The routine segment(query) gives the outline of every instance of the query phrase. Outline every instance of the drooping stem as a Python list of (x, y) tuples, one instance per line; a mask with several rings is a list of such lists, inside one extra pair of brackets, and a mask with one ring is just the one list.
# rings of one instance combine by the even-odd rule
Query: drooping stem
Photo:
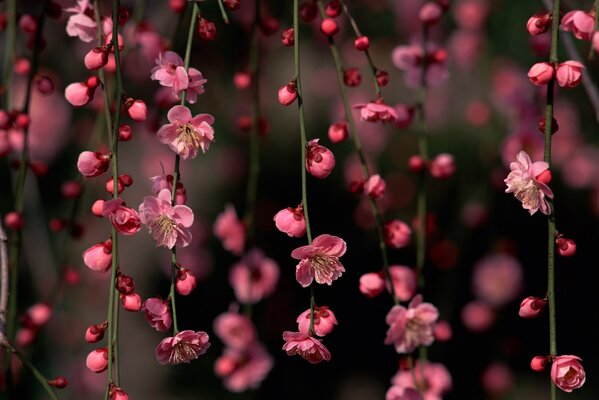
[[(178, 327), (178, 322), (176, 310), (176, 294), (175, 292), (176, 278), (178, 270), (178, 265), (176, 251), (176, 246), (173, 246), (171, 253), (171, 269), (170, 298), (173, 317), (173, 328), (175, 336), (179, 332)], [(195, 28), (199, 13), (199, 6), (194, 2), (191, 6), (193, 9), (188, 32), (184, 61), (184, 67), (186, 72), (189, 70), (190, 60)], [(180, 156), (176, 154), (175, 159), (171, 198), (171, 203), (174, 207), (176, 203), (176, 188), (180, 178)], [(185, 90), (181, 92), (181, 99), (180, 104), (181, 106), (185, 105), (187, 91)]]
[(229, 24), (230, 22), (228, 17), (227, 12), (223, 3), (223, 0), (217, 0), (221, 14), (223, 20), (225, 24)]
[(6, 44), (5, 48), (2, 83), (4, 106), (4, 110), (11, 110), (11, 91), (12, 79), (14, 71), (14, 66), (16, 43), (16, 0), (7, 0), (6, 15), (7, 20), (6, 31)]
[(36, 379), (44, 389), (48, 395), (52, 400), (60, 400), (56, 394), (53, 389), (48, 382), (48, 378), (43, 375), (21, 352), (5, 341), (0, 343), (7, 351), (17, 356), (17, 357), (32, 373)]
[[(346, 89), (343, 78), (343, 65), (339, 51), (332, 37), (328, 37), (329, 46), (337, 74), (337, 78), (345, 115), (356, 153), (359, 159), (364, 179), (370, 178), (370, 173), (366, 159), (363, 152), (358, 132), (349, 102)], [(384, 272), (388, 281), (392, 282), (391, 276), (389, 270), (389, 265), (387, 253), (387, 249), (384, 238), (383, 227), (383, 221), (381, 213), (377, 203), (372, 197), (369, 197), (374, 217), (376, 221), (376, 225)], [(326, 14), (321, 0), (317, 2), (322, 19)], [(393, 299), (395, 304), (400, 304), (396, 295), (394, 286), (390, 285)]]
[(299, 0), (294, 0), (293, 27), (294, 25), (294, 56), (295, 78), (296, 88), (298, 97), (297, 97), (299, 117), (299, 122), (301, 141), (301, 169), (302, 173), (301, 177), (302, 181), (302, 202), (306, 227), (306, 232), (309, 244), (312, 244), (312, 237), (310, 225), (307, 198), (307, 183), (306, 160), (306, 152), (307, 140), (305, 128), (305, 120), (301, 79), (300, 66), (300, 61), (299, 8)]

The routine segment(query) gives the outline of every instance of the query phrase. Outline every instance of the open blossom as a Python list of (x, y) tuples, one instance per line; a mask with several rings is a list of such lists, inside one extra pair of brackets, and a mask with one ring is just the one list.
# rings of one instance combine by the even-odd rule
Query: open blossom
[(187, 72), (184, 66), (183, 60), (177, 53), (170, 51), (166, 51), (165, 53), (161, 53), (155, 61), (156, 65), (151, 72), (151, 79), (156, 80), (163, 86), (172, 88), (175, 95), (180, 97), (180, 92), (187, 89), (189, 81)]
[(582, 79), (583, 69), (585, 69), (584, 65), (577, 61), (571, 60), (558, 64), (555, 75), (558, 85), (562, 87), (571, 88), (576, 87), (580, 83)]
[(97, 26), (93, 14), (93, 10), (89, 0), (78, 0), (76, 6), (67, 8), (64, 11), (74, 14), (69, 17), (66, 28), (67, 34), (72, 37), (78, 37), (82, 41), (88, 43), (94, 40), (96, 36), (96, 28)]
[(202, 331), (195, 332), (191, 330), (185, 330), (178, 333), (174, 336), (163, 339), (155, 349), (156, 358), (159, 363), (163, 365), (168, 364), (175, 365), (183, 363), (187, 363), (205, 353), (210, 346), (208, 334)]
[(159, 298), (149, 298), (142, 304), (142, 311), (144, 311), (145, 317), (151, 327), (160, 332), (165, 332), (172, 326), (172, 319), (168, 302)]
[(363, 104), (356, 104), (353, 108), (360, 110), (360, 116), (361, 120), (371, 122), (377, 122), (379, 121), (385, 123), (389, 122), (393, 122), (397, 119), (398, 115), (395, 109), (385, 104), (380, 101), (376, 101)]
[(244, 250), (246, 236), (245, 227), (242, 221), (238, 219), (235, 209), (231, 204), (226, 204), (225, 211), (218, 215), (213, 228), (215, 236), (222, 241), (223, 247), (235, 255), (240, 256)]
[(214, 131), (212, 126), (214, 119), (210, 114), (202, 114), (192, 117), (191, 111), (186, 106), (176, 105), (169, 110), (167, 117), (170, 123), (163, 126), (158, 130), (157, 135), (160, 142), (168, 145), (173, 151), (184, 159), (195, 158), (200, 148), (204, 154), (208, 150), (210, 145), (214, 140)]
[(285, 331), (283, 334), (283, 339), (285, 342), (282, 349), (286, 351), (288, 355), (292, 356), (295, 355), (299, 355), (308, 361), (312, 364), (316, 364), (325, 361), (330, 361), (331, 355), (328, 349), (323, 345), (321, 341), (304, 333), (298, 332)]
[(126, 207), (124, 202), (121, 198), (117, 198), (103, 202), (103, 207), (102, 216), (108, 218), (118, 233), (125, 235), (132, 235), (138, 232), (141, 227), (141, 221), (138, 212), (133, 209)]
[(514, 193), (515, 197), (522, 202), (522, 206), (532, 215), (539, 210), (546, 215), (551, 214), (551, 208), (546, 198), (553, 198), (553, 193), (547, 184), (551, 178), (547, 162), (539, 161), (533, 163), (526, 152), (522, 151), (518, 153), (516, 161), (510, 164), (511, 171), (508, 176), (504, 181), (507, 185), (506, 193)]
[(587, 40), (591, 40), (591, 38), (595, 29), (595, 24), (594, 17), (582, 10), (573, 10), (562, 16), (560, 27), (565, 31), (571, 31), (577, 39)]
[(275, 261), (265, 256), (261, 250), (254, 248), (249, 251), (242, 259), (231, 268), (229, 275), (229, 283), (233, 288), (238, 301), (245, 304), (254, 304), (273, 293), (279, 278), (279, 266)]
[(139, 207), (139, 211), (141, 220), (147, 227), (157, 242), (157, 246), (163, 246), (172, 249), (175, 245), (179, 247), (186, 247), (191, 241), (192, 235), (189, 229), (193, 223), (194, 219), (193, 211), (188, 207), (184, 205), (171, 206), (171, 193), (167, 188), (160, 191), (157, 197), (149, 196), (144, 197), (144, 201)]
[(561, 356), (557, 356), (553, 362), (550, 375), (553, 382), (561, 389), (566, 392), (570, 392), (581, 387), (585, 383), (586, 375), (584, 370), (580, 362), (582, 360), (578, 357), (573, 355), (563, 355)]
[[(452, 388), (452, 379), (450, 374), (446, 367), (439, 363), (425, 362), (422, 364), (416, 360), (414, 368), (415, 378), (418, 389), (422, 391), (422, 396), (423, 400), (442, 400), (444, 394)], [(400, 370), (392, 379), (392, 384), (401, 388), (414, 388), (414, 378), (411, 371), (409, 370)]]
[(233, 312), (226, 312), (219, 315), (214, 321), (214, 332), (227, 347), (239, 350), (246, 350), (256, 339), (256, 333), (255, 328), (252, 322), (247, 316)]
[(315, 238), (311, 245), (303, 246), (296, 249), (290, 255), (296, 259), (301, 260), (296, 267), (296, 279), (302, 287), (308, 287), (314, 279), (317, 283), (331, 285), (333, 281), (339, 278), (345, 270), (339, 259), (346, 251), (346, 243), (340, 237), (324, 234)]
[[(331, 332), (338, 323), (334, 314), (327, 306), (314, 306), (314, 333), (318, 336), (324, 337)], [(309, 335), (311, 309), (308, 309), (299, 315), (296, 321), (298, 324), (298, 328), (299, 332)]]
[(224, 384), (227, 389), (233, 392), (241, 392), (250, 389), (258, 388), (261, 383), (266, 377), (272, 368), (274, 363), (273, 359), (261, 343), (254, 342), (247, 349), (241, 350), (230, 348), (225, 349), (224, 354), (215, 361), (215, 374), (224, 379)]
[(429, 303), (422, 303), (422, 296), (418, 295), (412, 300), (407, 308), (400, 305), (394, 305), (386, 317), (386, 321), (389, 326), (384, 344), (394, 344), (397, 353), (410, 353), (416, 348), (421, 345), (429, 346), (434, 340), (434, 327), (439, 315), (437, 308), (433, 305)]

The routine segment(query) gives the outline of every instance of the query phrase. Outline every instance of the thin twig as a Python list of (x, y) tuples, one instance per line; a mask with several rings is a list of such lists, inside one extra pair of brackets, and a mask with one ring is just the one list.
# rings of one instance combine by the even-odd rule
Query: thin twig
[(6, 318), (8, 303), (8, 299), (9, 291), (8, 293), (9, 270), (7, 252), (7, 237), (0, 220), (0, 343), (6, 342)]

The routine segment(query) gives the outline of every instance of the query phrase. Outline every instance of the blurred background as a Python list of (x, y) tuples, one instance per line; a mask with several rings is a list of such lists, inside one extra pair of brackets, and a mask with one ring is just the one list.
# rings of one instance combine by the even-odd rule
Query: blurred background
[[(208, 152), (181, 164), (189, 205), (194, 210), (193, 243), (178, 252), (182, 264), (198, 276), (198, 289), (177, 301), (180, 329), (204, 330), (212, 337), (209, 351), (189, 365), (161, 366), (156, 361), (153, 348), (166, 336), (149, 327), (142, 313), (121, 312), (120, 341), (121, 385), (132, 399), (383, 399), (400, 362), (394, 348), (383, 344), (387, 327), (384, 319), (393, 302), (386, 293), (370, 300), (359, 292), (359, 276), (383, 267), (368, 198), (348, 192), (349, 183), (359, 174), (352, 142), (330, 143), (327, 128), (344, 115), (327, 39), (319, 32), (319, 20), (301, 24), (302, 75), (308, 139), (316, 138), (335, 153), (336, 167), (327, 180), (307, 179), (312, 233), (339, 235), (349, 244), (341, 260), (347, 272), (330, 287), (316, 286), (316, 302), (334, 310), (340, 325), (324, 340), (332, 355), (331, 362), (312, 365), (281, 350), (283, 331), (296, 331), (296, 317), (309, 306), (309, 291), (297, 284), (291, 250), (306, 244), (305, 238), (290, 238), (276, 229), (272, 219), (278, 210), (301, 203), (301, 151), (297, 107), (281, 107), (275, 94), (293, 78), (293, 49), (281, 45), (280, 32), (292, 25), (292, 1), (262, 1), (262, 16), (277, 24), (274, 34), (260, 33), (260, 91), (262, 116), (269, 125), (260, 139), (260, 171), (255, 216), (256, 232), (253, 244), (281, 266), (276, 292), (253, 307), (252, 317), (260, 337), (274, 360), (274, 367), (258, 389), (231, 394), (215, 374), (214, 364), (224, 348), (212, 329), (214, 319), (237, 303), (227, 275), (239, 258), (226, 251), (212, 233), (215, 219), (231, 203), (240, 217), (245, 213), (249, 135), (239, 124), (252, 110), (252, 91), (234, 86), (234, 74), (247, 70), (254, 1), (242, 0), (229, 25), (223, 24), (216, 2), (200, 3), (203, 17), (216, 23), (216, 40), (195, 39), (191, 62), (209, 82), (191, 112), (215, 115), (215, 141)], [(549, 392), (549, 373), (533, 373), (528, 365), (532, 356), (549, 352), (547, 313), (531, 321), (518, 317), (519, 302), (528, 295), (544, 297), (546, 289), (546, 219), (541, 215), (530, 216), (512, 195), (504, 193), (509, 164), (523, 148), (535, 162), (542, 158), (543, 136), (536, 127), (545, 101), (544, 90), (529, 83), (526, 74), (532, 64), (548, 58), (548, 35), (531, 38), (524, 27), (531, 14), (544, 11), (542, 1), (496, 0), (452, 0), (448, 11), (431, 31), (430, 40), (448, 51), (448, 78), (427, 92), (426, 112), (430, 154), (452, 153), (457, 166), (456, 174), (445, 180), (428, 179), (426, 187), (430, 212), (424, 298), (438, 307), (441, 319), (450, 323), (454, 335), (448, 342), (436, 342), (427, 350), (430, 361), (443, 363), (452, 375), (453, 388), (443, 399), (546, 399)], [(60, 392), (61, 399), (102, 398), (106, 376), (85, 369), (85, 356), (95, 347), (84, 342), (85, 328), (106, 319), (109, 275), (92, 272), (82, 263), (81, 252), (109, 236), (109, 225), (89, 212), (94, 200), (108, 197), (103, 185), (109, 174), (86, 181), (78, 205), (60, 194), (65, 181), (79, 179), (76, 162), (79, 152), (108, 146), (103, 127), (95, 118), (102, 112), (100, 91), (90, 105), (76, 110), (63, 99), (64, 87), (91, 76), (81, 61), (92, 46), (65, 35), (66, 14), (46, 23), (40, 73), (51, 78), (56, 90), (51, 94), (32, 93), (30, 140), (33, 161), (47, 163), (47, 174), (27, 176), (23, 260), (20, 272), (19, 311), (52, 298), (52, 317), (24, 352), (48, 375), (65, 375), (71, 384)], [(598, 398), (596, 267), (595, 245), (599, 240), (599, 157), (597, 115), (583, 86), (557, 90), (555, 107), (559, 128), (553, 139), (553, 179), (558, 231), (577, 242), (577, 254), (571, 258), (558, 257), (556, 268), (558, 353), (580, 355), (588, 377), (585, 385), (569, 396), (581, 400)], [(144, 6), (138, 27), (133, 19), (123, 29), (127, 50), (124, 61), (126, 94), (146, 101), (151, 115), (145, 123), (132, 123), (133, 139), (120, 145), (120, 169), (135, 180), (122, 197), (135, 210), (152, 189), (149, 178), (173, 170), (173, 152), (156, 140), (156, 131), (165, 121), (167, 108), (155, 97), (160, 85), (149, 78), (159, 48), (183, 52), (188, 20), (172, 11), (167, 1), (122, 1), (134, 16)], [(418, 93), (404, 83), (404, 73), (393, 65), (391, 55), (395, 47), (419, 42), (418, 0), (347, 0), (362, 33), (369, 36), (374, 65), (389, 73), (389, 84), (382, 89), (385, 104), (414, 106)], [(385, 196), (378, 200), (385, 219), (398, 218), (410, 224), (415, 216), (417, 177), (409, 172), (406, 160), (417, 152), (417, 128), (357, 121), (367, 159), (388, 184)], [(143, 228), (136, 236), (121, 238), (121, 269), (134, 278), (141, 297), (168, 296), (170, 256)], [(344, 15), (337, 18), (341, 30), (335, 37), (345, 66), (359, 68), (363, 83), (348, 89), (351, 104), (365, 103), (375, 97), (365, 56), (354, 49), (350, 26)], [(0, 214), (12, 211), (16, 153), (9, 152), (0, 159)], [(19, 376), (18, 399), (46, 398), (26, 369)], [(388, 251), (392, 265), (415, 266), (415, 241), (405, 249)], [(74, 211), (79, 228), (71, 233), (49, 229), (52, 218), (68, 219)], [(16, 66), (13, 88), (15, 104), (21, 104), (26, 78)], [(38, 15), (39, 1), (19, 1), (17, 12)], [(24, 33), (18, 34), (17, 57), (31, 58)], [(591, 10), (591, 0), (565, 2), (563, 9)], [(588, 76), (598, 80), (596, 59), (585, 61)], [(591, 43), (577, 40), (574, 46), (585, 59)], [(109, 2), (100, 1), (102, 13), (108, 14)], [(60, 0), (61, 7), (73, 7), (72, 1)], [(560, 60), (570, 59), (561, 45)], [(66, 267), (68, 283), (60, 285)]]

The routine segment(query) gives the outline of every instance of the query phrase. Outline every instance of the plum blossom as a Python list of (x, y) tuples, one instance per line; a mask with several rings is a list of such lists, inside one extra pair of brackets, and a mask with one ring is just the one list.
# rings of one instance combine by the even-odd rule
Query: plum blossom
[(266, 377), (272, 368), (274, 363), (272, 358), (261, 343), (254, 342), (245, 350), (230, 348), (225, 349), (224, 354), (215, 361), (215, 374), (224, 379), (224, 384), (227, 389), (233, 392), (241, 392), (250, 389), (256, 389)]
[[(422, 390), (422, 396), (423, 400), (442, 400), (444, 394), (452, 388), (452, 379), (450, 373), (444, 365), (437, 363), (425, 362), (421, 364), (417, 361), (414, 367), (415, 378), (418, 389)], [(410, 370), (400, 370), (392, 379), (392, 385), (402, 388), (414, 388), (414, 379)]]
[(172, 326), (172, 319), (168, 300), (165, 301), (160, 298), (148, 298), (142, 305), (142, 310), (147, 321), (153, 328), (160, 332), (165, 332)]
[(551, 207), (546, 197), (553, 199), (553, 192), (547, 185), (551, 178), (548, 164), (542, 161), (532, 162), (530, 158), (526, 152), (522, 151), (518, 153), (516, 161), (510, 164), (511, 171), (508, 176), (504, 181), (507, 185), (506, 193), (514, 193), (515, 197), (522, 202), (522, 206), (532, 215), (539, 210), (546, 215), (551, 214)]
[(162, 365), (168, 364), (175, 365), (183, 363), (187, 363), (205, 353), (210, 346), (208, 333), (201, 331), (195, 332), (191, 330), (184, 330), (172, 337), (168, 337), (162, 340), (158, 345), (155, 350), (157, 361)]
[(116, 198), (103, 203), (102, 217), (108, 218), (118, 233), (125, 235), (132, 235), (138, 232), (141, 227), (140, 217), (137, 211), (125, 206), (124, 201), (120, 198)]
[(557, 356), (553, 362), (550, 375), (553, 382), (561, 389), (566, 392), (570, 392), (581, 387), (585, 383), (586, 375), (584, 370), (580, 362), (582, 360), (578, 357), (573, 355), (563, 355), (561, 356)]
[(340, 237), (324, 234), (315, 238), (311, 245), (303, 246), (296, 249), (291, 253), (292, 258), (301, 260), (296, 267), (296, 279), (302, 287), (308, 287), (315, 279), (317, 283), (331, 285), (333, 281), (339, 278), (345, 270), (339, 259), (346, 251), (346, 243)]
[(393, 122), (397, 119), (398, 115), (395, 109), (383, 103), (382, 100), (375, 101), (364, 104), (357, 104), (352, 107), (360, 111), (360, 116), (361, 120), (371, 122), (375, 122), (379, 121), (383, 123)]
[(78, 0), (76, 6), (67, 8), (64, 11), (74, 14), (69, 17), (66, 28), (67, 34), (72, 37), (78, 37), (82, 41), (88, 43), (94, 40), (96, 35), (96, 29), (97, 25), (94, 19), (93, 10), (89, 0)]
[(593, 16), (586, 12), (581, 10), (573, 10), (562, 16), (560, 27), (565, 31), (571, 31), (577, 39), (586, 40), (591, 40), (594, 31), (595, 21)]
[(164, 189), (159, 192), (158, 197), (150, 196), (144, 197), (143, 203), (139, 206), (139, 210), (141, 221), (148, 227), (149, 231), (157, 242), (157, 246), (163, 246), (172, 249), (175, 245), (179, 247), (186, 247), (191, 241), (192, 235), (189, 229), (193, 223), (194, 219), (193, 211), (188, 207), (184, 205), (171, 206), (171, 193), (168, 189)]
[[(152, 185), (152, 191), (155, 195), (159, 194), (161, 190), (166, 189), (172, 192), (173, 188), (173, 183), (174, 179), (173, 175), (158, 175), (150, 178)], [(186, 203), (186, 190), (182, 182), (178, 179), (176, 186), (175, 200), (175, 204), (182, 205)]]
[(407, 86), (415, 89), (421, 85), (422, 73), (422, 65), (426, 58), (425, 86), (429, 87), (438, 86), (448, 78), (448, 73), (446, 64), (447, 60), (447, 51), (432, 44), (428, 45), (427, 54), (423, 54), (422, 46), (419, 43), (406, 46), (399, 46), (394, 49), (391, 56), (393, 64), (399, 69), (404, 71), (404, 81)]
[(279, 276), (279, 266), (275, 261), (265, 256), (261, 250), (254, 248), (249, 251), (242, 259), (231, 268), (229, 275), (229, 281), (234, 290), (237, 300), (242, 303), (247, 304), (253, 304), (270, 295), (274, 292)]
[(193, 105), (197, 99), (197, 95), (204, 93), (204, 85), (207, 81), (203, 76), (200, 71), (194, 68), (190, 68), (186, 71), (183, 61), (179, 55), (171, 51), (167, 51), (164, 53), (160, 53), (158, 59), (155, 60), (156, 65), (151, 72), (151, 80), (157, 80), (162, 86), (172, 88), (172, 96), (180, 100), (182, 91), (187, 90), (187, 95), (186, 100)]
[(213, 230), (216, 237), (221, 240), (224, 248), (235, 255), (240, 256), (244, 250), (246, 236), (245, 227), (242, 221), (238, 219), (235, 209), (230, 203), (225, 206), (225, 211), (219, 214), (214, 224)]
[[(314, 333), (318, 336), (323, 337), (330, 333), (338, 323), (334, 314), (327, 306), (314, 306)], [(299, 315), (296, 321), (298, 324), (298, 330), (303, 333), (309, 335), (310, 322), (311, 316), (311, 309), (308, 309)]]
[(328, 349), (323, 345), (321, 341), (304, 333), (298, 332), (285, 331), (283, 334), (283, 339), (285, 342), (282, 349), (286, 351), (288, 355), (292, 356), (295, 355), (299, 355), (308, 361), (312, 364), (316, 364), (325, 361), (330, 361), (331, 355)]
[(429, 303), (422, 303), (422, 296), (418, 294), (409, 304), (408, 308), (398, 305), (394, 305), (386, 317), (386, 321), (389, 326), (384, 344), (394, 344), (397, 353), (410, 353), (417, 347), (421, 345), (429, 346), (434, 340), (434, 326), (439, 316), (437, 308), (433, 305)]
[(173, 151), (184, 159), (195, 158), (200, 148), (204, 154), (208, 150), (210, 145), (214, 140), (214, 131), (212, 125), (215, 118), (208, 114), (199, 114), (193, 118), (190, 110), (186, 106), (176, 105), (169, 110), (167, 117), (170, 123), (163, 126), (158, 130), (157, 135), (160, 142), (168, 145)]
[(518, 261), (512, 256), (505, 254), (496, 254), (484, 258), (477, 262), (474, 268), (472, 280), (473, 290), (477, 297), (492, 306), (501, 306), (505, 305), (516, 298), (523, 286), (523, 276), (522, 267)]
[(256, 333), (255, 328), (251, 320), (246, 315), (242, 315), (234, 312), (226, 312), (219, 315), (214, 321), (214, 332), (227, 347), (239, 350), (246, 350), (256, 339)]

